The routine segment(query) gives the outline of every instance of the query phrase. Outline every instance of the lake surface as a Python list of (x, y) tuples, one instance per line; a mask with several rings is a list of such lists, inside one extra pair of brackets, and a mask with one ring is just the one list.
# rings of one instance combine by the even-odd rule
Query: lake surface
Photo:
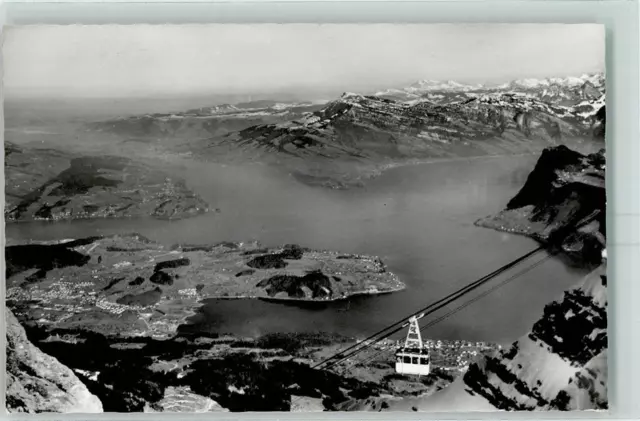
[[(362, 188), (344, 191), (308, 187), (277, 171), (261, 166), (235, 167), (176, 161), (172, 170), (186, 178), (188, 185), (221, 212), (173, 222), (142, 219), (9, 224), (6, 228), (7, 237), (14, 239), (57, 239), (130, 232), (136, 232), (165, 244), (257, 240), (267, 245), (294, 243), (313, 248), (377, 255), (408, 285), (406, 291), (380, 296), (356, 297), (346, 301), (328, 304), (294, 305), (255, 300), (209, 300), (191, 321), (191, 329), (250, 336), (274, 332), (329, 332), (364, 337), (487, 274), (536, 247), (536, 243), (530, 239), (473, 226), (475, 220), (501, 210), (522, 186), (537, 160), (537, 156), (527, 156), (425, 164), (391, 169)], [(486, 340), (507, 343), (526, 333), (541, 314), (545, 304), (562, 295), (563, 291), (580, 280), (586, 272), (570, 268), (553, 258), (426, 331), (425, 336), (446, 339)], [(515, 274), (544, 255), (539, 255), (494, 280), (485, 288), (475, 292), (474, 296)], [(421, 322), (425, 323), (446, 313), (445, 309)]]

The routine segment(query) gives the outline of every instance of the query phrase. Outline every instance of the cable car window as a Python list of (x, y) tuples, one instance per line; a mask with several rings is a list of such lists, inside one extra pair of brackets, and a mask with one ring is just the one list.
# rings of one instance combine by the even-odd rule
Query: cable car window
[(401, 356), (397, 356), (396, 358), (396, 362), (402, 362), (402, 358)]
[(404, 363), (410, 364), (411, 362), (411, 357), (408, 356), (404, 356)]
[(424, 357), (423, 356), (420, 360), (420, 364), (422, 365), (426, 365), (430, 362), (428, 362), (428, 358)]
[(412, 364), (418, 364), (418, 359), (420, 358), (416, 357), (412, 357)]

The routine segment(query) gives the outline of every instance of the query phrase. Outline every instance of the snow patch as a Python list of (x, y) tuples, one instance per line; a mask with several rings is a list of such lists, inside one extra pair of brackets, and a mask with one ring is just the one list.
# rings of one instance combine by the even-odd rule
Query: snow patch
[(233, 385), (229, 385), (228, 388), (228, 389), (230, 392), (239, 394), (244, 395), (245, 393), (244, 388), (237, 388)]

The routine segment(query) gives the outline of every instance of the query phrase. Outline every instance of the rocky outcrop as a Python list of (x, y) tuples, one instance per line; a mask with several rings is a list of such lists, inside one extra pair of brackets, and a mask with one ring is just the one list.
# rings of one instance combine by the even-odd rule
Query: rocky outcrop
[[(556, 148), (545, 150), (521, 191), (507, 205), (507, 209), (494, 216), (478, 221), (479, 225), (530, 236), (555, 248), (558, 243), (564, 252), (572, 255), (578, 262), (598, 265), (579, 285), (564, 293), (563, 297), (547, 305), (542, 315), (528, 334), (522, 337), (509, 348), (488, 353), (471, 365), (463, 377), (446, 389), (429, 398), (388, 402), (391, 410), (397, 409), (426, 411), (481, 410), (566, 410), (607, 409), (607, 355), (608, 341), (605, 207), (606, 203), (604, 179), (605, 160), (603, 151), (586, 156), (561, 146)], [(580, 227), (575, 234), (567, 235), (575, 226)]]
[(471, 365), (463, 377), (456, 380), (452, 385), (428, 398), (389, 401), (389, 410), (447, 411), (484, 411), (493, 410), (518, 411), (549, 410), (602, 410), (608, 408), (607, 387), (607, 288), (606, 265), (602, 265), (584, 279), (581, 284), (566, 292), (562, 298), (546, 306), (542, 316), (534, 325), (531, 331), (514, 343), (510, 348), (487, 354)]
[(53, 355), (76, 372), (90, 391), (101, 398), (105, 412), (179, 412), (246, 411), (288, 411), (300, 397), (315, 398), (327, 409), (335, 409), (340, 403), (362, 396), (378, 396), (382, 389), (373, 382), (344, 377), (336, 373), (313, 369), (298, 355), (325, 346), (335, 349), (335, 344), (331, 338), (318, 335), (311, 337), (267, 337), (249, 341), (231, 337), (218, 338), (215, 334), (194, 334), (160, 340), (144, 337), (107, 336), (86, 330), (63, 330), (45, 324), (28, 328), (29, 338), (48, 354)]
[(188, 189), (182, 181), (169, 177), (160, 171), (121, 157), (107, 156), (100, 157), (78, 156), (55, 150), (21, 147), (5, 142), (5, 162), (6, 194), (5, 217), (7, 221), (84, 219), (91, 218), (114, 218), (148, 216), (163, 219), (176, 219), (193, 216), (208, 211), (208, 205), (199, 197)]
[(598, 263), (605, 245), (606, 227), (605, 159), (604, 150), (588, 155), (583, 155), (564, 146), (559, 146), (544, 151), (522, 189), (507, 205), (506, 209), (495, 215), (476, 221), (477, 225), (529, 236), (546, 243), (550, 241), (552, 233), (571, 224), (578, 224), (582, 221), (592, 221), (581, 227), (576, 234), (563, 239), (561, 247), (569, 255), (579, 260)]
[(5, 315), (6, 325), (6, 405), (9, 412), (41, 413), (46, 412), (61, 412), (94, 413), (103, 411), (102, 405), (99, 399), (88, 391), (86, 387), (70, 369), (60, 363), (57, 359), (42, 352), (27, 339), (24, 329), (10, 311), (6, 311)]
[(509, 410), (531, 410), (608, 409), (606, 360), (607, 342), (607, 303), (605, 267), (601, 267), (586, 278), (582, 285), (565, 293), (563, 299), (546, 306), (542, 317), (533, 327), (532, 331), (513, 345), (510, 349), (486, 356), (477, 364), (472, 365), (463, 378), (467, 392), (480, 395), (498, 409)]
[(594, 116), (594, 119), (592, 127), (593, 131), (593, 138), (603, 141), (605, 140), (606, 116), (606, 105), (602, 105), (597, 111)]
[(569, 381), (567, 386), (559, 392), (553, 402), (554, 408), (561, 410), (575, 410), (604, 409), (608, 408), (607, 384), (608, 378), (608, 367), (607, 350), (605, 350), (594, 357), (578, 372)]
[(145, 408), (143, 412), (164, 412), (187, 413), (222, 412), (228, 412), (228, 410), (222, 407), (216, 402), (210, 398), (198, 395), (192, 392), (189, 387), (175, 387), (171, 386), (166, 388), (163, 399)]

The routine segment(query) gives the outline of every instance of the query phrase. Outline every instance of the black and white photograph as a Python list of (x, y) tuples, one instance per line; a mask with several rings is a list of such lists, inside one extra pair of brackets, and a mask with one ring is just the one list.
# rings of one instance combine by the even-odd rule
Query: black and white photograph
[(3, 33), (6, 405), (10, 413), (72, 413), (339, 412), (576, 411), (608, 409), (605, 94), (605, 29), (595, 24), (360, 24), (32, 25), (5, 27)]

